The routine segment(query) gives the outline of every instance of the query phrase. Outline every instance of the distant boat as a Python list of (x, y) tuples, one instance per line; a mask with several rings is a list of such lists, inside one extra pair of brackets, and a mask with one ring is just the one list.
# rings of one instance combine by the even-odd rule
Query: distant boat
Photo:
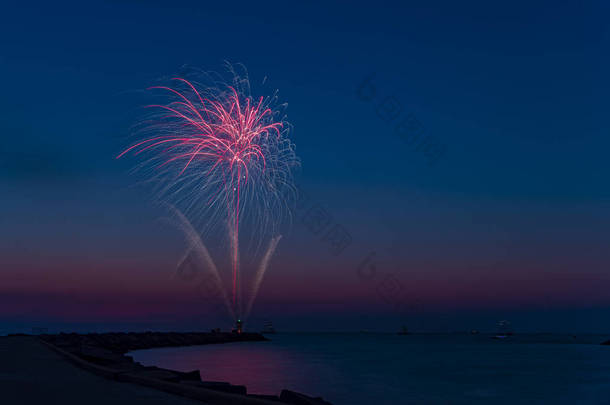
[(491, 337), (494, 339), (505, 339), (512, 335), (513, 333), (512, 331), (510, 322), (506, 320), (502, 320), (497, 323), (497, 326), (498, 330), (495, 336)]
[(474, 329), (473, 328), (470, 332), (471, 335), (479, 334), (480, 332), (478, 330)]
[(268, 320), (264, 322), (263, 329), (261, 333), (264, 334), (275, 334), (276, 332), (271, 321)]
[(403, 325), (401, 329), (397, 334), (400, 335), (409, 335), (410, 333), (407, 328), (407, 327)]

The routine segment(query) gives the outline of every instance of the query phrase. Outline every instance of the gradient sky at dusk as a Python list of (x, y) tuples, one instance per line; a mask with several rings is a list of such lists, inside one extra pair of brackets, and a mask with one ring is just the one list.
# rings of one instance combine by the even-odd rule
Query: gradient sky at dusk
[[(175, 278), (175, 266), (184, 249), (179, 233), (157, 220), (166, 214), (152, 202), (152, 193), (129, 173), (134, 160), (116, 160), (146, 99), (140, 91), (164, 76), (180, 73), (183, 64), (220, 72), (224, 60), (246, 64), (252, 81), (280, 91), (280, 99), (289, 103), (288, 114), (302, 167), (298, 180), (308, 203), (295, 213), (295, 223), (280, 244), (254, 310), (253, 322), (271, 318), (279, 329), (394, 330), (404, 323), (421, 330), (492, 329), (497, 319), (512, 319), (515, 329), (602, 332), (610, 330), (610, 248), (610, 214), (608, 112), (610, 30), (606, 2), (511, 2), (496, 6), (487, 2), (340, 3), (314, 2), (298, 5), (289, 2), (209, 3), (199, 2), (115, 1), (64, 5), (42, 2), (36, 6), (7, 2), (0, 18), (2, 96), (0, 100), (2, 144), (0, 148), (0, 322), (17, 327), (55, 323), (70, 328), (87, 323), (90, 328), (206, 328), (227, 323), (199, 297), (196, 284)], [(302, 220), (309, 208), (319, 206), (352, 236), (353, 242), (340, 255), (333, 255), (322, 235), (311, 232)], [(447, 152), (432, 166), (426, 154), (395, 133), (396, 123), (407, 117), (418, 119), (428, 138)], [(364, 100), (358, 86), (370, 76), (376, 91), (372, 100)], [(388, 102), (401, 108), (395, 121), (379, 112)]]

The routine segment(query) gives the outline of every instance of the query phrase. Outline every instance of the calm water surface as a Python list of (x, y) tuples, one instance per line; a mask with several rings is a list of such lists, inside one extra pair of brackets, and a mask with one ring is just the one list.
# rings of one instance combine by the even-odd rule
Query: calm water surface
[(251, 393), (278, 394), (283, 387), (323, 398), (337, 405), (450, 403), (454, 404), (575, 403), (610, 404), (610, 346), (598, 345), (609, 336), (517, 335), (505, 341), (492, 340), (488, 335), (415, 335), (402, 336), (391, 334), (277, 334), (271, 336), (272, 341), (144, 350), (130, 353), (140, 363), (183, 371), (199, 369), (204, 380), (223, 381), (246, 385)]

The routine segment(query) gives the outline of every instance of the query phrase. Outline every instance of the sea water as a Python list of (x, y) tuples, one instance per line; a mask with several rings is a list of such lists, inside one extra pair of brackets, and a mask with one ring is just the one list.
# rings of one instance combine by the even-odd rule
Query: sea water
[(277, 394), (285, 388), (324, 398), (335, 405), (430, 404), (518, 404), (531, 403), (568, 404), (610, 404), (610, 346), (599, 345), (609, 336), (593, 335), (576, 336), (543, 334), (531, 335), (515, 335), (502, 340), (492, 339), (492, 335), (446, 334), (416, 334), (408, 335), (361, 333), (345, 334), (295, 334), (270, 334), (271, 341), (143, 350), (132, 352), (135, 360), (145, 364), (183, 371), (200, 370), (203, 381), (224, 381), (247, 386), (249, 393)]

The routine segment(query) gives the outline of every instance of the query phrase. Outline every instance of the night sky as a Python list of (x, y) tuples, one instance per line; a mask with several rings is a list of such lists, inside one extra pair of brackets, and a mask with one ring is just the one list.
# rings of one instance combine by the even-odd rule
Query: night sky
[[(189, 66), (222, 72), (224, 60), (245, 65), (253, 82), (278, 90), (294, 129), (291, 135), (303, 164), (296, 180), (303, 196), (264, 282), (251, 322), (255, 325), (268, 317), (279, 330), (397, 330), (403, 323), (418, 331), (492, 330), (496, 321), (509, 318), (517, 331), (606, 332), (610, 330), (609, 228), (610, 224), (608, 89), (610, 30), (606, 2), (419, 2), (409, 4), (336, 2), (278, 3), (115, 1), (72, 4), (5, 2), (0, 17), (2, 96), (0, 100), (0, 227), (0, 321), (5, 329), (44, 326), (90, 330), (155, 328), (189, 329), (231, 326), (199, 293), (197, 283), (175, 277), (175, 266), (185, 248), (178, 232), (158, 220), (166, 214), (153, 200), (151, 191), (130, 173), (134, 160), (116, 160), (146, 99), (140, 90)], [(349, 235), (350, 244), (338, 248), (329, 235), (337, 229)], [(316, 213), (325, 217), (324, 226), (314, 227), (309, 219)]]

